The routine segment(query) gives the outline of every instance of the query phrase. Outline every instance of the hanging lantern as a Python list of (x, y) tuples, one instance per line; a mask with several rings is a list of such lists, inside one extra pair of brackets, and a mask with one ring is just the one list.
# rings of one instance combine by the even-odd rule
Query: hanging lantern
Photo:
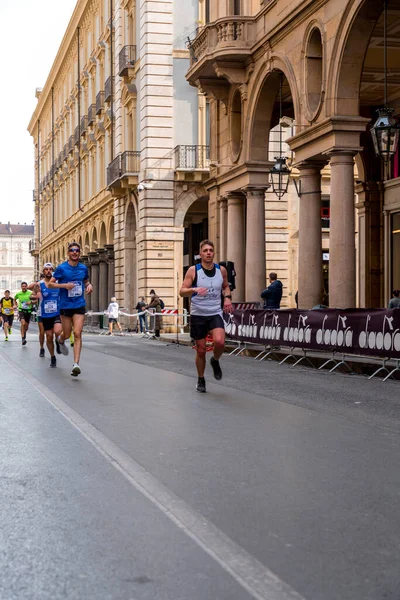
[(269, 171), (271, 179), (272, 186), (272, 190), (280, 200), (287, 192), (289, 184), (291, 171), (288, 166), (286, 162), (286, 157), (275, 157), (275, 163), (270, 171)]
[(392, 115), (393, 109), (385, 107), (377, 110), (379, 116), (373, 127), (371, 129), (371, 134), (376, 154), (381, 157), (381, 159), (388, 163), (390, 160), (396, 153), (398, 145), (400, 133), (400, 127)]

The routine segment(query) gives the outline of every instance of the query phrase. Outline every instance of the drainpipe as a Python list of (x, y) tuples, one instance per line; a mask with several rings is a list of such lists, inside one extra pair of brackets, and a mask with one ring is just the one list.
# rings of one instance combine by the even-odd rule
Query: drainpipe
[(54, 207), (55, 202), (54, 195), (54, 86), (51, 89), (51, 97), (52, 105), (51, 109), (52, 115), (52, 164), (51, 168), (52, 174), (52, 220), (53, 232), (55, 229), (55, 216), (54, 212), (55, 206)]
[(37, 211), (37, 215), (38, 229), (37, 227), (39, 249), (38, 260), (38, 264), (37, 266), (39, 271), (40, 265), (40, 253), (41, 231), (41, 209), (40, 186), (40, 119), (38, 119), (37, 128), (37, 188), (37, 200), (38, 206)]
[(81, 69), (80, 68), (80, 27), (77, 27), (77, 42), (78, 50), (77, 48), (78, 64), (78, 120), (78, 128), (79, 133), (78, 148), (78, 206), (79, 210), (83, 211), (83, 208), (81, 206), (81, 94), (80, 73)]
[(114, 82), (113, 78), (114, 74), (113, 55), (113, 0), (110, 0), (110, 65), (111, 87), (111, 99), (110, 103), (111, 115), (111, 133), (110, 140), (111, 144), (110, 157), (110, 162), (112, 162), (114, 155), (114, 92)]

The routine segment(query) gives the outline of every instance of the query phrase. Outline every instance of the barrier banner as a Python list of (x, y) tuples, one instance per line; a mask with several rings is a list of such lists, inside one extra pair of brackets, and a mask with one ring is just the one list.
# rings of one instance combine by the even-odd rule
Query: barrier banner
[(392, 310), (378, 309), (351, 309), (347, 310), (329, 309), (303, 311), (294, 309), (272, 311), (264, 310), (236, 310), (232, 313), (224, 313), (225, 327), (227, 337), (234, 340), (265, 345), (297, 347), (304, 349), (341, 352), (347, 354), (359, 354), (400, 359), (400, 308)]

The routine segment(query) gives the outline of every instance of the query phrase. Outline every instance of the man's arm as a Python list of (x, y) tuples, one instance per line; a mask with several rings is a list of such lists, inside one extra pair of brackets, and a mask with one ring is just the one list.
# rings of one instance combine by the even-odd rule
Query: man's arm
[(194, 282), (195, 276), (196, 271), (194, 266), (191, 266), (188, 270), (185, 276), (184, 280), (180, 289), (180, 297), (190, 297), (196, 293), (201, 296), (205, 296), (208, 292), (207, 288), (201, 287), (192, 287)]
[(270, 288), (266, 288), (261, 294), (261, 298), (266, 299), (270, 296), (271, 292), (269, 289)]
[(90, 283), (88, 279), (84, 281), (85, 290), (87, 294), (91, 294), (93, 291), (93, 287), (91, 283)]
[(224, 312), (231, 312), (233, 311), (233, 307), (231, 297), (231, 292), (229, 284), (228, 279), (227, 271), (225, 267), (221, 266), (221, 272), (223, 279), (222, 294), (224, 297), (224, 301), (223, 308)]
[(74, 288), (75, 284), (71, 282), (72, 283), (65, 283), (63, 284), (57, 283), (55, 278), (53, 276), (48, 284), (48, 287), (52, 289), (65, 289), (70, 290)]

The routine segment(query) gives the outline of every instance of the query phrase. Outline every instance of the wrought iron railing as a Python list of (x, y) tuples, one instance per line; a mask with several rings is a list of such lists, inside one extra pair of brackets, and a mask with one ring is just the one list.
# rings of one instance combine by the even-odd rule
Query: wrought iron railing
[(40, 244), (38, 239), (32, 239), (30, 240), (29, 241), (29, 253), (34, 252), (39, 250)]
[(128, 69), (133, 68), (135, 64), (136, 60), (136, 46), (132, 45), (128, 45), (123, 47), (119, 54), (119, 76), (123, 76), (127, 75)]
[(95, 104), (91, 104), (89, 107), (88, 112), (88, 126), (92, 125), (94, 121), (96, 112), (96, 106)]
[(73, 149), (74, 145), (74, 136), (71, 135), (69, 138), (68, 143), (68, 153), (71, 153)]
[(105, 89), (104, 94), (105, 94), (104, 98), (105, 102), (106, 102), (110, 101), (113, 93), (114, 85), (114, 78), (110, 76), (105, 82)]
[(108, 166), (107, 171), (107, 185), (110, 186), (111, 184), (125, 176), (136, 175), (140, 172), (140, 151), (125, 151), (117, 156)]
[(96, 97), (96, 115), (99, 115), (102, 111), (104, 107), (104, 91), (99, 91)]
[(209, 146), (203, 145), (179, 145), (175, 147), (175, 169), (190, 170), (204, 170), (209, 169), (210, 163)]
[(74, 134), (74, 145), (78, 145), (80, 141), (80, 129), (79, 125), (75, 127)]

